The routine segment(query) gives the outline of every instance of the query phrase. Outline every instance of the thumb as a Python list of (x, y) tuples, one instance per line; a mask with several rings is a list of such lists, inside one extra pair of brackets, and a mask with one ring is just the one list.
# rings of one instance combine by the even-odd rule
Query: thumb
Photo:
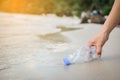
[(88, 47), (94, 46), (94, 42), (89, 41), (88, 43)]

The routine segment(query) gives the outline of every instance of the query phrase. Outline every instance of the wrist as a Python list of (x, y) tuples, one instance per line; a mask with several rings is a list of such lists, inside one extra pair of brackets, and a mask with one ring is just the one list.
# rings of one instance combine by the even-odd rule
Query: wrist
[(101, 33), (105, 33), (103, 34), (109, 35), (111, 33), (112, 29), (112, 28), (104, 25), (101, 29), (100, 32)]
[(99, 33), (99, 34), (103, 34), (107, 36), (109, 36), (111, 31), (111, 30), (104, 28), (102, 28)]

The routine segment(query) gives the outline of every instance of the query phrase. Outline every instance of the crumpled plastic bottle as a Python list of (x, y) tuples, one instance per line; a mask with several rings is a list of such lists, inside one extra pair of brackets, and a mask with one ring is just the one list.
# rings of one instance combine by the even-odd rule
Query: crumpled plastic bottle
[(83, 46), (79, 48), (72, 54), (71, 54), (64, 58), (64, 63), (65, 65), (69, 65), (77, 63), (80, 63), (89, 62), (97, 58), (96, 53), (96, 47), (94, 46), (90, 47), (86, 46)]

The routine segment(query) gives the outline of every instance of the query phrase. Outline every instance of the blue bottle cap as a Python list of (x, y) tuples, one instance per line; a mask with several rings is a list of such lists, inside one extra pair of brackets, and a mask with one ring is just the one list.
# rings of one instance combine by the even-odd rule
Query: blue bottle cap
[(68, 66), (69, 65), (71, 65), (71, 63), (68, 58), (64, 58), (64, 64)]

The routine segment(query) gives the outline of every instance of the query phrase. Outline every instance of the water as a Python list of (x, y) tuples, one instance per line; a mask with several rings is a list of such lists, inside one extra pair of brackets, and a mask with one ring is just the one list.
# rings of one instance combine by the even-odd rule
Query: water
[[(8, 69), (16, 65), (18, 65), (28, 63), (30, 62), (30, 64), (28, 64), (29, 67), (34, 65), (35, 61), (37, 64), (42, 63), (41, 65), (53, 65), (51, 64), (60, 65), (60, 64), (62, 65), (60, 61), (60, 57), (56, 58), (55, 56), (61, 56), (61, 54), (55, 54), (55, 53), (56, 52), (60, 52), (68, 49), (72, 47), (70, 47), (70, 41), (63, 35), (61, 33), (62, 29), (56, 27), (59, 26), (64, 26), (77, 24), (79, 24), (75, 22), (79, 19), (76, 19), (76, 21), (71, 18), (64, 17), (62, 18), (57, 17), (52, 15), (42, 16), (23, 15), (12, 14), (0, 13), (0, 52), (0, 71)], [(54, 62), (55, 63), (50, 63), (50, 62)], [(54, 54), (50, 54), (53, 53), (54, 53)], [(69, 31), (69, 28), (68, 29)]]
[[(120, 69), (119, 71), (120, 66), (119, 61), (120, 63), (120, 52), (119, 48), (120, 48), (119, 42), (120, 38), (120, 30), (116, 29), (111, 36), (111, 40), (108, 41), (110, 42), (106, 45), (102, 55), (104, 57), (103, 61), (97, 62), (99, 61), (94, 61), (90, 63), (86, 64), (75, 65), (67, 67), (64, 67), (63, 58), (67, 55), (72, 54), (76, 49), (97, 32), (101, 27), (101, 25), (95, 24), (82, 24), (78, 25), (79, 21), (79, 19), (67, 17), (62, 17), (62, 18), (50, 15), (42, 16), (20, 15), (12, 14), (0, 13), (0, 80), (119, 80), (120, 78), (119, 73), (120, 75)], [(82, 30), (70, 31), (74, 28), (81, 28), (80, 26), (84, 27), (83, 28)], [(59, 28), (56, 27), (58, 26)], [(68, 31), (70, 32), (65, 32)]]

